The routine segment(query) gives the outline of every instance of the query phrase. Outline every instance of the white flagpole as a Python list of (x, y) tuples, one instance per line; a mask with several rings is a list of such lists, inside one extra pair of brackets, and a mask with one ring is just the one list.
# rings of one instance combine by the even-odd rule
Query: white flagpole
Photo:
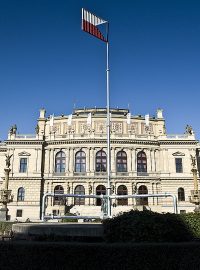
[(108, 196), (112, 195), (109, 193), (111, 192), (110, 177), (111, 165), (110, 167), (111, 162), (111, 158), (110, 141), (110, 101), (109, 76), (109, 71), (110, 73), (109, 66), (109, 42), (108, 37), (109, 29), (109, 25), (107, 22), (107, 67), (106, 71), (107, 77), (107, 193), (108, 197), (107, 202), (107, 213), (108, 217), (111, 217), (111, 204), (110, 197)]

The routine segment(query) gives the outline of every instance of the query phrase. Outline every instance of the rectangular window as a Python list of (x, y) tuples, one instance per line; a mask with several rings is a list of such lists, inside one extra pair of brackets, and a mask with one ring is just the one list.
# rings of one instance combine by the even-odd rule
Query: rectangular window
[(17, 209), (16, 216), (17, 217), (22, 217), (22, 210), (21, 209)]
[(182, 173), (183, 172), (182, 159), (183, 158), (175, 158), (176, 172), (177, 173)]
[(20, 168), (19, 172), (21, 173), (25, 173), (27, 170), (27, 158), (21, 158), (20, 161)]

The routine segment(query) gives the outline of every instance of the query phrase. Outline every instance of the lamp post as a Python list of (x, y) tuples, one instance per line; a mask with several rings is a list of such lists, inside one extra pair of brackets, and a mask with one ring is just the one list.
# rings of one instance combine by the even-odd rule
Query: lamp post
[(0, 210), (0, 221), (4, 221), (8, 220), (8, 211), (7, 204), (13, 201), (13, 195), (10, 193), (13, 191), (8, 189), (9, 185), (9, 174), (11, 170), (9, 167), (10, 167), (10, 157), (11, 159), (12, 155), (6, 155), (6, 166), (4, 170), (5, 178), (4, 184), (4, 188), (0, 190), (0, 203), (2, 203), (2, 208)]
[(191, 190), (191, 196), (189, 196), (189, 199), (191, 203), (195, 204), (195, 207), (194, 212), (200, 212), (200, 190), (198, 188), (197, 170), (196, 165), (196, 158), (191, 155), (191, 159), (192, 163), (191, 162), (192, 168), (191, 170), (193, 174), (194, 186), (194, 190)]

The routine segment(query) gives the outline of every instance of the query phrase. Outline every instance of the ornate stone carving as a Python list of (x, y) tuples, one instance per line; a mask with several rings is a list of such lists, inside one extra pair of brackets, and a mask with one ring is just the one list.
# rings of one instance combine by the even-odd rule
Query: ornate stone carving
[(144, 123), (142, 123), (141, 126), (141, 133), (144, 134), (153, 134), (153, 128), (152, 124), (149, 124), (148, 126)]
[(112, 122), (111, 125), (111, 130), (115, 132), (117, 134), (122, 134), (123, 132), (123, 123), (121, 122)]
[(9, 168), (10, 166), (10, 160), (13, 155), (8, 155), (7, 153), (6, 158), (6, 168)]
[(138, 134), (138, 124), (136, 123), (132, 123), (129, 125), (129, 129), (128, 127), (129, 132), (130, 132), (134, 134)]

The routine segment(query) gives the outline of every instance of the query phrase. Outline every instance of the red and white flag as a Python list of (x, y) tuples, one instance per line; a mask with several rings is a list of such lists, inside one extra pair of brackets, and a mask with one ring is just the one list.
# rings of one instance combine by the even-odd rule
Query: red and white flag
[(104, 36), (98, 28), (98, 26), (104, 24), (108, 22), (98, 17), (86, 10), (82, 8), (82, 30), (89, 33), (90, 34), (100, 39), (105, 42), (108, 42), (108, 38), (107, 37), (105, 38)]

